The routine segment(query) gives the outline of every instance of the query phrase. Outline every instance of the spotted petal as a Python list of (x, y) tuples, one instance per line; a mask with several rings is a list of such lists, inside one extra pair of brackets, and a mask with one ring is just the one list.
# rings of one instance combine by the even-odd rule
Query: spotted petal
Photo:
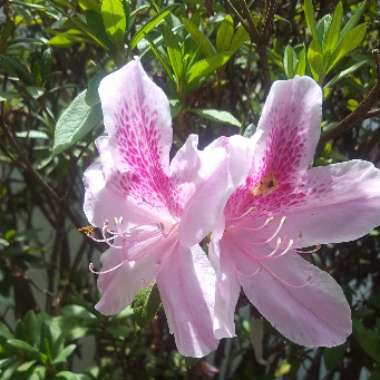
[(114, 186), (118, 189), (121, 194), (132, 196), (139, 201), (147, 203), (152, 206), (167, 209), (177, 214), (179, 206), (176, 201), (176, 194), (169, 177), (169, 153), (172, 141), (172, 133), (170, 112), (168, 100), (163, 91), (147, 76), (138, 59), (136, 59), (118, 70), (105, 77), (100, 83), (99, 91), (108, 141), (102, 148), (110, 152), (109, 156), (114, 160), (114, 167), (120, 174), (114, 182)]
[(320, 130), (322, 95), (321, 89), (315, 81), (308, 77), (297, 77), (290, 80), (281, 80), (274, 82), (265, 103), (258, 125), (257, 132), (262, 133), (257, 142), (255, 154), (255, 171), (266, 172), (262, 174), (273, 174), (279, 181), (284, 176), (294, 175), (300, 170), (306, 169), (313, 162), (313, 158), (320, 135)]

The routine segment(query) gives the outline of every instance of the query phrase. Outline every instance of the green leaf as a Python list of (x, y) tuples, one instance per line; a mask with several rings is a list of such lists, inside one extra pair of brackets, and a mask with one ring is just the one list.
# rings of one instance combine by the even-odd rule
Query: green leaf
[(60, 316), (54, 318), (54, 322), (59, 326), (63, 333), (66, 338), (70, 340), (78, 339), (88, 334), (91, 328), (96, 322), (96, 316), (84, 307), (79, 305), (69, 305), (65, 306)]
[(331, 370), (335, 369), (342, 360), (344, 357), (346, 350), (346, 345), (342, 345), (330, 348), (325, 348), (323, 354), (324, 361), (327, 369)]
[(214, 72), (219, 68), (225, 64), (232, 57), (232, 53), (218, 53), (211, 57), (200, 60), (193, 64), (188, 71), (188, 76), (187, 80), (188, 84), (192, 84), (195, 80), (199, 80), (200, 78), (205, 77)]
[(36, 364), (36, 360), (32, 360), (28, 361), (24, 361), (18, 368), (17, 371), (20, 372), (25, 372), (29, 370), (30, 368)]
[(331, 87), (337, 83), (337, 82), (353, 73), (361, 67), (369, 62), (367, 59), (366, 59), (359, 62), (340, 72), (327, 83), (324, 86), (324, 88)]
[(29, 68), (17, 58), (12, 56), (6, 55), (0, 55), (0, 67), (2, 67), (8, 75), (16, 76), (27, 85), (33, 85), (33, 79), (30, 72)]
[(234, 33), (234, 25), (232, 17), (229, 15), (227, 15), (222, 22), (217, 30), (216, 45), (218, 52), (226, 51), (230, 49), (231, 45), (232, 38)]
[(75, 344), (71, 344), (66, 347), (60, 352), (58, 354), (54, 359), (53, 362), (53, 364), (57, 364), (66, 362), (68, 357), (75, 351), (76, 347), (76, 345)]
[(4, 338), (8, 339), (12, 338), (13, 335), (12, 334), (8, 327), (2, 322), (0, 322), (0, 337), (4, 337)]
[(55, 375), (55, 379), (68, 380), (81, 380), (84, 378), (79, 375), (75, 373), (68, 371), (61, 371)]
[(120, 49), (124, 48), (123, 47), (126, 27), (126, 17), (123, 5), (121, 0), (103, 0), (101, 7), (101, 13), (104, 27), (107, 34), (116, 47)]
[(59, 118), (56, 125), (53, 152), (55, 154), (59, 154), (76, 143), (88, 133), (102, 123), (102, 115), (100, 105), (90, 107), (86, 102), (86, 91), (82, 91), (63, 112)]
[(138, 325), (143, 327), (150, 323), (157, 311), (161, 303), (159, 292), (156, 284), (153, 284), (143, 289), (136, 295), (132, 305), (134, 313), (133, 316)]
[(353, 334), (355, 338), (358, 342), (364, 351), (375, 361), (380, 364), (380, 337), (377, 332), (369, 329), (363, 326), (362, 322), (358, 320), (353, 320)]
[(183, 57), (182, 50), (176, 37), (170, 29), (169, 27), (165, 27), (163, 34), (167, 52), (170, 64), (173, 70), (177, 85), (177, 91), (179, 90), (180, 84), (182, 80), (184, 67), (183, 62)]
[(352, 15), (344, 26), (340, 34), (340, 38), (341, 40), (345, 38), (346, 34), (355, 27), (358, 23), (366, 7), (367, 2), (365, 1), (363, 2), (357, 6), (356, 10), (354, 11)]
[(316, 44), (315, 40), (313, 40), (309, 47), (307, 52), (307, 56), (310, 68), (312, 73), (313, 79), (317, 80), (316, 81), (321, 83), (323, 81), (325, 73), (324, 72), (324, 66), (323, 57), (321, 53)]
[(30, 354), (34, 357), (39, 358), (40, 356), (40, 352), (34, 347), (25, 341), (18, 339), (9, 339), (7, 340), (7, 344), (11, 347), (24, 352)]
[(140, 41), (152, 30), (156, 27), (170, 14), (173, 9), (173, 5), (169, 7), (165, 8), (150, 20), (141, 28), (140, 28), (130, 41), (130, 46), (131, 48), (135, 48)]
[(317, 23), (317, 32), (319, 37), (318, 38), (320, 42), (320, 43), (323, 47), (324, 40), (326, 39), (328, 31), (330, 27), (332, 20), (332, 18), (330, 14), (326, 14), (328, 15), (324, 15)]
[(215, 48), (206, 35), (200, 31), (194, 23), (190, 20), (186, 18), (182, 17), (181, 20), (186, 30), (190, 33), (192, 38), (194, 41), (198, 46), (200, 50), (205, 57), (209, 57), (215, 54)]
[(23, 318), (22, 320), (17, 323), (16, 327), (15, 336), (19, 339), (24, 340), (32, 344), (37, 344), (39, 340), (39, 336), (40, 328), (42, 321), (45, 317), (43, 314), (36, 315), (33, 311), (29, 311)]
[(164, 52), (162, 52), (155, 46), (153, 42), (149, 42), (150, 46), (150, 48), (156, 58), (161, 64), (166, 72), (169, 78), (174, 82), (176, 82), (176, 80), (173, 75), (168, 57), (167, 56)]
[(292, 78), (294, 77), (296, 68), (298, 63), (298, 59), (295, 51), (289, 44), (285, 49), (284, 53), (283, 64), (285, 73), (287, 77), (288, 78)]
[(34, 367), (28, 377), (28, 380), (46, 380), (46, 368), (40, 365), (41, 366), (38, 366)]
[(334, 13), (333, 14), (331, 23), (328, 29), (327, 35), (323, 42), (323, 50), (333, 52), (337, 44), (339, 39), (341, 26), (343, 17), (343, 9), (342, 4), (343, 3), (339, 2), (335, 9)]
[(336, 50), (336, 54), (332, 57), (331, 62), (328, 68), (327, 72), (331, 71), (339, 62), (343, 58), (349, 53), (360, 45), (364, 38), (366, 34), (367, 24), (363, 23), (346, 33), (345, 37), (341, 40), (337, 46)]
[(313, 39), (314, 41), (315, 39), (316, 46), (320, 51), (321, 47), (317, 30), (316, 23), (314, 17), (314, 6), (313, 8), (312, 0), (305, 0), (304, 3), (304, 10), (306, 21), (307, 24), (311, 32)]
[(242, 45), (245, 42), (249, 40), (249, 35), (245, 28), (241, 25), (240, 25), (233, 36), (230, 46), (230, 50), (233, 52), (237, 51)]
[(86, 19), (87, 25), (85, 26), (85, 30), (88, 34), (90, 36), (99, 44), (106, 49), (111, 50), (113, 49), (112, 41), (106, 31), (103, 21), (103, 17), (98, 12), (91, 10), (86, 10)]
[(226, 111), (211, 109), (191, 109), (190, 111), (204, 118), (212, 121), (230, 125), (240, 128), (241, 124), (239, 120), (235, 118), (232, 114)]
[(71, 46), (76, 43), (84, 42), (85, 41), (89, 41), (89, 39), (84, 35), (82, 31), (77, 29), (72, 28), (62, 33), (60, 33), (51, 38), (48, 42), (49, 45), (63, 48)]
[(104, 74), (102, 73), (98, 73), (92, 77), (88, 83), (88, 86), (85, 98), (86, 103), (90, 106), (94, 106), (99, 103), (100, 103), (100, 97), (99, 99), (98, 89), (100, 82), (104, 76)]
[(296, 74), (301, 76), (305, 75), (306, 67), (306, 50), (305, 45), (300, 51), (298, 55), (298, 63), (296, 67)]

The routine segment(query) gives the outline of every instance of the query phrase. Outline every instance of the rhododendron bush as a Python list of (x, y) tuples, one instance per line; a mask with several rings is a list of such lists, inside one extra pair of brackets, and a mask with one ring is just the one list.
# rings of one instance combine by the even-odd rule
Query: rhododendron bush
[(1, 142), (0, 331), (0, 379), (204, 379), (376, 379), (380, 377), (380, 300), (379, 295), (380, 155), (379, 144), (380, 54), (377, 49), (380, 2), (289, 2), (232, 0), (216, 1), (30, 0), (23, 2), (5, 1), (0, 14)]

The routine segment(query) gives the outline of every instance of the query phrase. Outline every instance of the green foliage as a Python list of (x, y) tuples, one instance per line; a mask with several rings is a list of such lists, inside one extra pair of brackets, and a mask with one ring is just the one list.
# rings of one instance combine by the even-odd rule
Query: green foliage
[(100, 125), (102, 121), (102, 115), (99, 103), (91, 106), (86, 102), (87, 91), (83, 91), (77, 96), (65, 110), (58, 120), (56, 126), (53, 150), (55, 154), (59, 153), (73, 145), (89, 133), (94, 128)]

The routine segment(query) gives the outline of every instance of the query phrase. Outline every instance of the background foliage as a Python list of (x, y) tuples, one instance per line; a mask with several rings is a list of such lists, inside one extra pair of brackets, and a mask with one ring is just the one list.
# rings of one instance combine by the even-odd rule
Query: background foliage
[(87, 224), (81, 208), (83, 197), (82, 172), (95, 157), (94, 138), (102, 132), (102, 117), (96, 87), (103, 76), (138, 55), (154, 80), (164, 88), (171, 101), (176, 149), (190, 133), (198, 133), (203, 146), (217, 136), (253, 132), (269, 87), (274, 80), (307, 74), (324, 86), (323, 137), (315, 160), (320, 165), (359, 157), (380, 164), (380, 81), (380, 61), (375, 50), (379, 40), (380, 1), (376, 0), (310, 1), (188, 0), (184, 1), (70, 0), (3, 0), (0, 10), (0, 173), (0, 379), (61, 379), (65, 380), (116, 379), (257, 379), (380, 379), (380, 240), (378, 228), (357, 242), (324, 247), (310, 259), (333, 275), (343, 287), (352, 307), (355, 332), (344, 345), (335, 348), (306, 349), (286, 341), (241, 297), (237, 316), (238, 338), (222, 341), (217, 351), (205, 359), (188, 360), (177, 353), (154, 287), (142, 292), (132, 306), (116, 316), (107, 318), (98, 314), (93, 307), (98, 298), (94, 276), (88, 272), (88, 262), (97, 260), (104, 247), (93, 243), (76, 229)]

